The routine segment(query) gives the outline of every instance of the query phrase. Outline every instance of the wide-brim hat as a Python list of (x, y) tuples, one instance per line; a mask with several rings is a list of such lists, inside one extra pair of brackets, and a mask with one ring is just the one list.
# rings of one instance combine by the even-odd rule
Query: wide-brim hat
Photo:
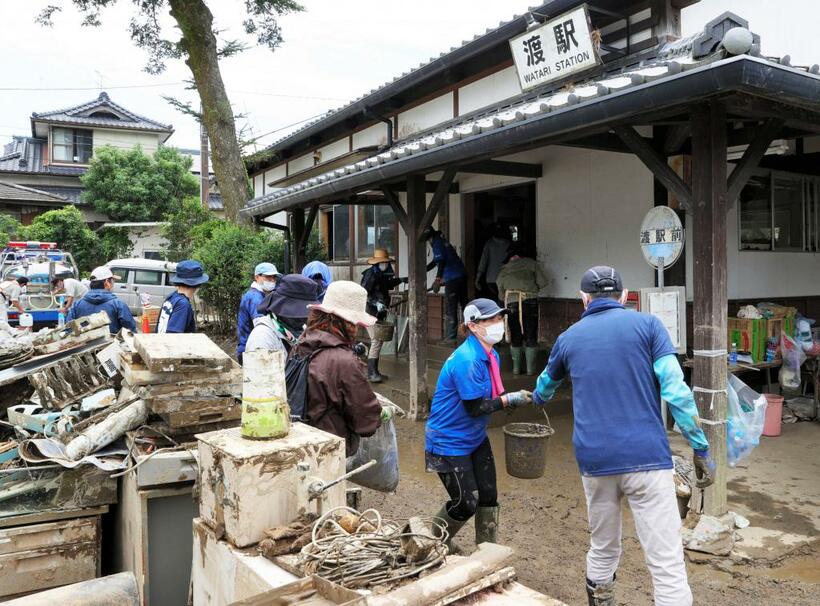
[(335, 281), (328, 286), (323, 301), (319, 304), (308, 305), (308, 309), (316, 309), (339, 317), (349, 322), (365, 327), (369, 327), (376, 323), (376, 318), (366, 312), (367, 291), (358, 284), (350, 281)]
[(390, 256), (387, 250), (383, 249), (375, 249), (373, 257), (369, 258), (367, 261), (368, 264), (373, 265), (381, 263), (386, 263), (393, 262), (396, 260)]
[(204, 271), (203, 267), (199, 262), (191, 260), (185, 260), (177, 263), (176, 270), (169, 278), (170, 284), (180, 284), (190, 286), (197, 286), (209, 282), (209, 276)]
[(278, 316), (290, 318), (306, 318), (308, 314), (308, 306), (318, 304), (318, 285), (313, 279), (297, 274), (288, 274), (280, 278), (274, 290), (266, 295), (262, 302), (258, 305), (257, 312), (263, 314), (268, 314), (272, 313)]

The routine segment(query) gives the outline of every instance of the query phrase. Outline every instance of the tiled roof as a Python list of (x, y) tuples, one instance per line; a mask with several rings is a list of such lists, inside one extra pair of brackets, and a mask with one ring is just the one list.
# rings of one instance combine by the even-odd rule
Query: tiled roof
[(11, 142), (5, 145), (3, 154), (0, 158), (0, 173), (24, 173), (45, 174), (59, 176), (79, 176), (85, 173), (87, 168), (83, 167), (47, 165), (43, 165), (44, 152), (48, 142), (44, 139), (22, 136), (14, 136)]
[[(107, 93), (101, 92), (99, 96), (94, 100), (75, 106), (47, 112), (34, 112), (31, 117), (32, 125), (36, 122), (60, 123), (98, 127), (106, 127), (157, 132), (173, 133), (172, 125), (163, 124), (130, 111), (111, 100)], [(96, 112), (104, 112), (114, 114), (118, 118), (112, 118), (101, 116), (91, 116)]]
[(47, 185), (42, 185), (38, 184), (37, 189), (69, 200), (75, 204), (82, 204), (81, 195), (83, 191), (83, 187), (70, 187)]
[[(714, 35), (714, 30), (725, 25), (726, 15), (707, 24), (703, 33), (672, 43), (663, 49), (656, 60), (597, 80), (579, 84), (575, 88), (549, 92), (534, 98), (530, 95), (522, 94), (506, 106), (496, 108), (479, 116), (453, 120), (360, 161), (328, 172), (254, 199), (241, 211), (245, 214), (258, 215), (272, 213), (287, 208), (292, 204), (304, 203), (311, 197), (300, 192), (322, 186), (361, 172), (373, 170), (374, 176), (390, 165), (399, 163), (415, 155), (447, 146), (477, 139), (484, 134), (545, 117), (554, 112), (562, 112), (575, 105), (593, 103), (611, 95), (667, 79), (672, 80), (676, 75), (699, 68), (735, 61), (722, 47), (710, 47), (705, 57), (697, 42)], [(755, 57), (756, 61), (775, 66), (791, 67), (789, 59), (764, 59)], [(801, 70), (817, 76), (820, 69), (816, 64)], [(759, 55), (759, 37), (755, 39), (749, 54)], [(329, 186), (335, 193), (336, 187)]]
[(48, 205), (63, 204), (70, 204), (70, 200), (60, 196), (41, 190), (8, 182), (0, 181), (0, 200), (5, 201), (11, 201), (35, 204), (44, 204)]

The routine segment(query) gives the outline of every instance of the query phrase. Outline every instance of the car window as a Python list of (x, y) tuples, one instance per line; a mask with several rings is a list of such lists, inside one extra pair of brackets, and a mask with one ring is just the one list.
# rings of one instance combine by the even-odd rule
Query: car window
[(118, 277), (117, 282), (124, 284), (129, 282), (129, 269), (122, 267), (114, 267), (110, 267), (112, 274)]
[(163, 282), (162, 279), (162, 272), (149, 270), (134, 270), (134, 284), (157, 286), (161, 286)]

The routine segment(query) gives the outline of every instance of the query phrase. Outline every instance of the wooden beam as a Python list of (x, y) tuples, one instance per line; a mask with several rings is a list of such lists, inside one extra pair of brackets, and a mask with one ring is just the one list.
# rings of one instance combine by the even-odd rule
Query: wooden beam
[(743, 188), (753, 173), (771, 143), (785, 124), (782, 120), (774, 118), (766, 121), (756, 134), (732, 172), (728, 180), (727, 199), (731, 202), (737, 199)]
[(692, 182), (693, 214), (694, 286), (694, 350), (708, 353), (694, 357), (693, 382), (699, 415), (705, 422), (703, 428), (717, 466), (714, 485), (704, 491), (704, 512), (718, 517), (727, 511), (727, 461), (726, 457), (727, 381), (727, 267), (727, 149), (724, 106), (718, 100), (693, 108), (692, 123)]
[(387, 202), (393, 211), (406, 235), (410, 237), (412, 233), (406, 212), (402, 206), (395, 192), (389, 188), (383, 186), (381, 189)]
[(319, 206), (314, 204), (309, 210), (307, 215), (300, 239), (297, 243), (298, 247), (302, 250), (303, 256), (305, 253), (305, 249), (318, 212)]
[[(425, 181), (424, 183), (425, 193), (435, 193), (438, 186), (437, 181)], [(403, 182), (391, 183), (389, 185), (390, 189), (396, 192), (403, 192), (407, 191), (406, 186), (406, 182), (402, 181)], [(454, 194), (460, 193), (458, 183), (451, 183), (449, 193)]]
[(426, 203), (425, 175), (408, 175), (407, 182), (408, 253), (408, 272), (409, 282), (408, 286), (409, 358), (409, 413), (411, 418), (418, 421), (426, 419), (429, 412), (429, 400), (426, 380), (427, 360), (427, 288), (426, 245), (417, 235), (425, 213)]
[(627, 146), (647, 167), (662, 184), (680, 200), (684, 207), (692, 208), (692, 193), (690, 189), (668, 164), (666, 158), (662, 157), (632, 126), (617, 126), (612, 129)]
[(670, 125), (667, 129), (662, 148), (664, 153), (668, 155), (672, 155), (679, 151), (691, 134), (691, 123), (684, 123), (686, 124)]
[(757, 97), (749, 96), (734, 97), (728, 101), (727, 109), (732, 113), (764, 120), (775, 118), (783, 120), (786, 125), (809, 133), (820, 134), (820, 112)]
[(483, 174), (529, 178), (541, 178), (543, 170), (542, 164), (493, 160), (486, 160), (460, 166), (458, 171), (466, 173)]
[(419, 239), (423, 231), (431, 225), (442, 204), (447, 198), (449, 194), (449, 188), (455, 177), (457, 170), (455, 167), (447, 167), (438, 183), (438, 186), (429, 206), (421, 219), (421, 223), (415, 227), (416, 230), (415, 237)]
[(305, 228), (305, 210), (302, 208), (296, 208), (291, 211), (291, 226), (292, 240), (295, 250), (292, 251), (292, 256), (295, 272), (300, 273), (305, 264), (305, 251), (299, 244), (303, 240)]

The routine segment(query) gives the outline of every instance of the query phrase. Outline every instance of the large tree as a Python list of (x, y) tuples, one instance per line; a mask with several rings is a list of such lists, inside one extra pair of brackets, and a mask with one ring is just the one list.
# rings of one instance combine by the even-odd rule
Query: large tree
[(161, 147), (150, 157), (138, 147), (130, 150), (122, 150), (107, 146), (97, 150), (87, 172), (81, 178), (85, 190), (82, 195), (85, 202), (114, 221), (160, 221), (168, 212), (175, 212), (180, 208), (185, 198), (197, 195), (199, 188), (198, 180), (190, 171), (192, 162), (190, 157), (184, 156), (172, 147)]
[[(202, 110), (200, 117), (210, 137), (213, 165), (224, 205), (226, 218), (235, 220), (249, 196), (248, 179), (236, 131), (234, 115), (220, 72), (219, 59), (242, 51), (246, 46), (239, 40), (218, 41), (212, 14), (205, 0), (132, 0), (135, 12), (130, 24), (130, 35), (135, 44), (148, 52), (147, 72), (157, 74), (164, 70), (166, 60), (182, 58), (189, 67), (200, 98)], [(255, 37), (257, 43), (275, 49), (283, 39), (277, 17), (289, 12), (303, 10), (295, 0), (230, 0), (244, 5), (244, 33)], [(101, 26), (100, 10), (115, 4), (118, 0), (63, 0), (74, 5), (84, 16), (83, 24), (87, 26)], [(170, 39), (162, 30), (159, 17), (168, 8), (178, 27), (179, 38)], [(61, 9), (60, 5), (52, 4), (42, 11), (37, 21), (50, 26), (53, 14)]]

